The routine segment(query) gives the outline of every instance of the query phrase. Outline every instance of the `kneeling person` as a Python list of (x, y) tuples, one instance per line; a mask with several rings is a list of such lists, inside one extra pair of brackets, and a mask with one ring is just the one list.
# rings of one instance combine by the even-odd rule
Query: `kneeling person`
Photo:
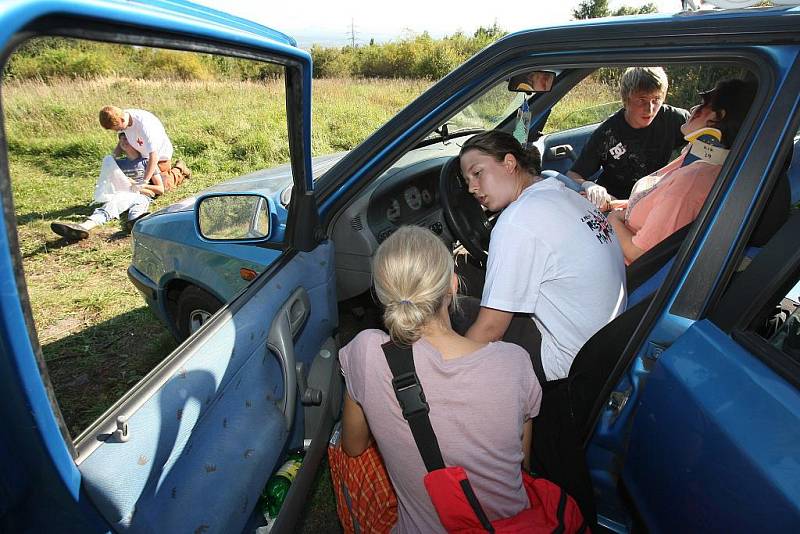
[(611, 226), (595, 206), (557, 180), (541, 178), (539, 152), (525, 152), (513, 136), (497, 130), (482, 133), (470, 138), (461, 149), (460, 166), (470, 191), (484, 207), (492, 211), (502, 210), (491, 234), (485, 283), (478, 317), (466, 333), (468, 338), (481, 342), (503, 339), (515, 313), (530, 314), (530, 328), (541, 335), (541, 343), (537, 348), (526, 345), (540, 381), (566, 377), (576, 353), (590, 337), (624, 310), (626, 305), (625, 269), (621, 247)]

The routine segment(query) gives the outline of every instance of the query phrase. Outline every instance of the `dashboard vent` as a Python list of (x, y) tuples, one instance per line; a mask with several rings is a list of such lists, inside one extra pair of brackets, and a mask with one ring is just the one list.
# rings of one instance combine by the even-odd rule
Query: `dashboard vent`
[(362, 222), (360, 216), (361, 215), (358, 215), (352, 219), (351, 220), (351, 225), (352, 229), (358, 232), (360, 232), (363, 228)]

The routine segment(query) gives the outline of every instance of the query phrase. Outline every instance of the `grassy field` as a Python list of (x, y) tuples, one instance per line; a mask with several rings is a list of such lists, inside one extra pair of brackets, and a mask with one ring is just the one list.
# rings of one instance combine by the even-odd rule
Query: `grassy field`
[[(171, 336), (155, 319), (125, 275), (131, 259), (130, 238), (117, 220), (96, 231), (89, 240), (68, 244), (50, 231), (50, 222), (57, 220), (80, 222), (93, 210), (89, 205), (101, 159), (115, 144), (115, 134), (103, 130), (96, 119), (99, 108), (110, 103), (153, 110), (162, 119), (176, 148), (176, 156), (185, 159), (195, 174), (177, 190), (160, 197), (152, 206), (155, 210), (233, 176), (287, 162), (283, 82), (166, 82), (110, 79), (89, 81), (27, 82), (5, 84), (3, 99), (14, 200), (25, 273), (39, 339), (64, 417), (73, 438), (177, 346)], [(352, 148), (428, 86), (428, 82), (320, 80), (314, 83), (313, 144), (315, 155)]]

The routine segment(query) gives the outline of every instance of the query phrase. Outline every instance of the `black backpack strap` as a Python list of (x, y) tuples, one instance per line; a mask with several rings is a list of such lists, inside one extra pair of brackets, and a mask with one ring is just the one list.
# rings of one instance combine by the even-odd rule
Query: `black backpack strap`
[(431, 471), (444, 468), (444, 463), (436, 436), (432, 428), (429, 416), (429, 408), (421, 385), (416, 374), (411, 347), (401, 347), (390, 341), (382, 345), (382, 348), (393, 376), (392, 385), (403, 414), (409, 425), (416, 444), (427, 470)]
[[(432, 427), (429, 416), (429, 408), (420, 382), (416, 374), (413, 356), (412, 347), (401, 347), (390, 341), (381, 346), (393, 377), (392, 385), (401, 408), (403, 417), (407, 420), (417, 447), (428, 472), (445, 467), (437, 439)], [(493, 533), (494, 529), (479, 502), (468, 480), (462, 480), (460, 485), (469, 503), (481, 524), (488, 532)]]

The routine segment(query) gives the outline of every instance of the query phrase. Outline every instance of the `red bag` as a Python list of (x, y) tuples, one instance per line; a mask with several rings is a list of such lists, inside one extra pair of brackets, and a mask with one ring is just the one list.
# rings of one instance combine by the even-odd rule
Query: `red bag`
[(568, 495), (557, 485), (543, 478), (536, 478), (523, 472), (523, 483), (531, 506), (512, 517), (491, 521), (491, 530), (485, 527), (477, 515), (469, 496), (477, 502), (468, 481), (466, 471), (461, 467), (446, 467), (428, 473), (424, 479), (425, 486), (442, 524), (449, 534), (474, 534), (492, 532), (499, 534), (547, 533), (581, 533), (590, 531), (574, 499)]

